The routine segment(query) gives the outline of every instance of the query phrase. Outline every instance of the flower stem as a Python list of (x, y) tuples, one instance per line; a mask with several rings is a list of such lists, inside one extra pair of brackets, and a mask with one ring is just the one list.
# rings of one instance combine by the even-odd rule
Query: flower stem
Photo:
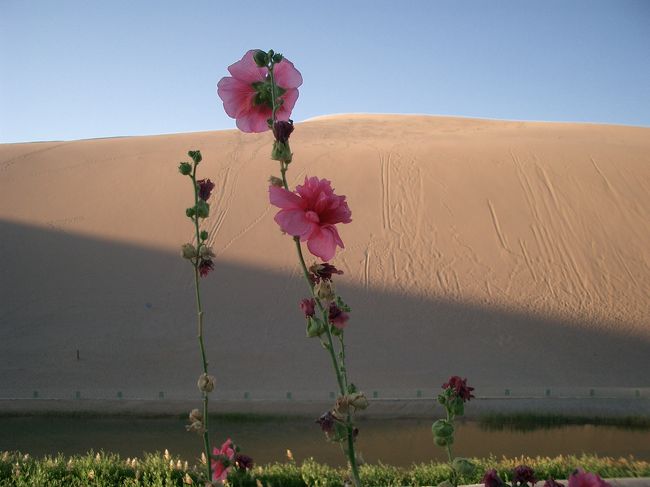
[[(197, 334), (200, 347), (203, 371), (207, 375), (208, 371), (204, 340), (203, 335), (203, 314), (200, 289), (200, 274), (199, 270), (200, 258), (198, 257), (202, 244), (200, 236), (199, 221), (198, 215), (194, 215), (193, 220), (195, 226), (195, 230), (197, 245), (197, 256), (194, 263), (195, 290), (197, 313), (197, 318), (198, 332)], [(203, 438), (207, 468), (208, 481), (212, 481), (209, 434), (208, 427), (208, 392), (203, 391), (203, 423), (204, 427)], [(196, 170), (197, 166), (195, 162), (191, 179), (193, 184), (194, 190), (195, 208), (198, 204), (199, 197), (196, 179)]]

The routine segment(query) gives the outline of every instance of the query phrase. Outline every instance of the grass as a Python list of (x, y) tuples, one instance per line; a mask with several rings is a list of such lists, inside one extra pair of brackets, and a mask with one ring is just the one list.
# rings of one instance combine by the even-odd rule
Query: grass
[(497, 413), (481, 416), (478, 421), (481, 428), (488, 430), (506, 430), (529, 431), (555, 428), (570, 425), (588, 425), (609, 426), (632, 430), (650, 430), (650, 416), (623, 416), (619, 417), (585, 416), (550, 414), (520, 413), (506, 414)]
[[(118, 455), (104, 452), (68, 457), (62, 456), (35, 458), (15, 452), (0, 453), (0, 487), (89, 486), (102, 487), (124, 486), (129, 487), (184, 487), (188, 485), (201, 485), (199, 473), (203, 469), (188, 464), (178, 457), (160, 453), (148, 455), (141, 459), (123, 459)], [(622, 477), (650, 477), (650, 463), (629, 457), (617, 459), (583, 455), (582, 456), (536, 457), (474, 459), (478, 467), (475, 474), (461, 480), (465, 483), (479, 483), (486, 469), (496, 468), (504, 480), (511, 478), (511, 471), (516, 465), (525, 464), (534, 469), (538, 478), (566, 478), (577, 466), (596, 473), (605, 478)], [(347, 475), (346, 469), (332, 467), (308, 460), (300, 464), (293, 462), (277, 463), (254, 467), (251, 472), (230, 474), (229, 484), (233, 487), (302, 487), (308, 486), (325, 487), (340, 487)], [(405, 469), (383, 464), (361, 466), (361, 476), (365, 486), (425, 486), (436, 485), (449, 477), (450, 470), (446, 464), (434, 463), (422, 463)]]

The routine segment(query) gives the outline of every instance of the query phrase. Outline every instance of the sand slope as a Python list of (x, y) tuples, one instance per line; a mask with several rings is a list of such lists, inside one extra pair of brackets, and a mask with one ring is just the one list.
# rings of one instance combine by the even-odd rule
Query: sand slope
[[(327, 117), (298, 124), (291, 141), (295, 156), (288, 175), (293, 185), (309, 174), (331, 179), (338, 193), (347, 195), (354, 222), (339, 229), (347, 247), (333, 262), (345, 270), (340, 288), (353, 309), (348, 335), (351, 379), (384, 397), (434, 389), (451, 373), (464, 375), (483, 392), (528, 390), (650, 386), (650, 129), (600, 125), (490, 121), (442, 117), (360, 115)], [(192, 239), (193, 229), (183, 210), (191, 203), (190, 185), (175, 169), (189, 149), (200, 148), (205, 158), (199, 173), (217, 183), (208, 224), (219, 262), (215, 273), (204, 281), (208, 352), (223, 397), (283, 398), (288, 390), (295, 398), (320, 397), (335, 386), (327, 358), (316, 341), (304, 339), (304, 324), (296, 303), (306, 295), (290, 240), (278, 231), (267, 196), (267, 177), (279, 171), (269, 155), (272, 135), (225, 131), (162, 136), (0, 145), (0, 396), (74, 397), (114, 397), (120, 390), (125, 397), (194, 397), (199, 362), (195, 331), (191, 267), (177, 256), (181, 244)]]

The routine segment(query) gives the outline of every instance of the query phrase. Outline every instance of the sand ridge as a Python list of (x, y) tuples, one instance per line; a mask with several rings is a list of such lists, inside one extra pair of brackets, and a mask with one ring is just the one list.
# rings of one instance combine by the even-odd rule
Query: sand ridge
[[(346, 272), (340, 281), (343, 295), (353, 308), (348, 336), (351, 377), (364, 388), (391, 391), (435, 388), (452, 372), (468, 376), (478, 387), (647, 387), (650, 364), (650, 245), (650, 129), (607, 125), (497, 121), (447, 117), (380, 115), (331, 116), (298, 124), (291, 140), (295, 158), (288, 172), (291, 186), (314, 174), (332, 180), (337, 193), (347, 195), (354, 222), (339, 229), (347, 248), (332, 261)], [(204, 159), (199, 172), (217, 183), (207, 225), (218, 260), (216, 273), (205, 281), (208, 354), (225, 395), (253, 391), (260, 397), (315, 395), (333, 386), (329, 366), (317, 343), (304, 338), (304, 325), (296, 304), (306, 293), (289, 239), (279, 233), (267, 195), (267, 178), (279, 170), (269, 158), (271, 135), (224, 131), (160, 136), (0, 145), (0, 219), (3, 226), (0, 329), (0, 389), (5, 397), (40, 394), (68, 396), (81, 389), (85, 395), (140, 394), (192, 397), (198, 360), (194, 332), (191, 271), (177, 255), (181, 244), (192, 239), (192, 228), (182, 211), (191, 201), (189, 184), (175, 169), (189, 149), (201, 149)], [(82, 361), (73, 357), (80, 348)]]

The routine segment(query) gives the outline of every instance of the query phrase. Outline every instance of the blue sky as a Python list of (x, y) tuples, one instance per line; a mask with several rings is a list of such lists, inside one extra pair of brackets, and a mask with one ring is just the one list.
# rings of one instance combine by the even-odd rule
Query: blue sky
[(360, 112), (437, 114), (509, 119), (598, 122), (650, 126), (650, 0), (432, 1), (298, 1), (246, 2), (200, 1), (0, 0), (0, 142), (55, 140), (184, 132), (233, 128), (235, 122), (227, 117), (215, 92), (216, 81), (227, 74), (226, 68), (250, 48), (275, 49), (294, 62), (306, 81), (292, 117), (298, 121), (323, 114)]

